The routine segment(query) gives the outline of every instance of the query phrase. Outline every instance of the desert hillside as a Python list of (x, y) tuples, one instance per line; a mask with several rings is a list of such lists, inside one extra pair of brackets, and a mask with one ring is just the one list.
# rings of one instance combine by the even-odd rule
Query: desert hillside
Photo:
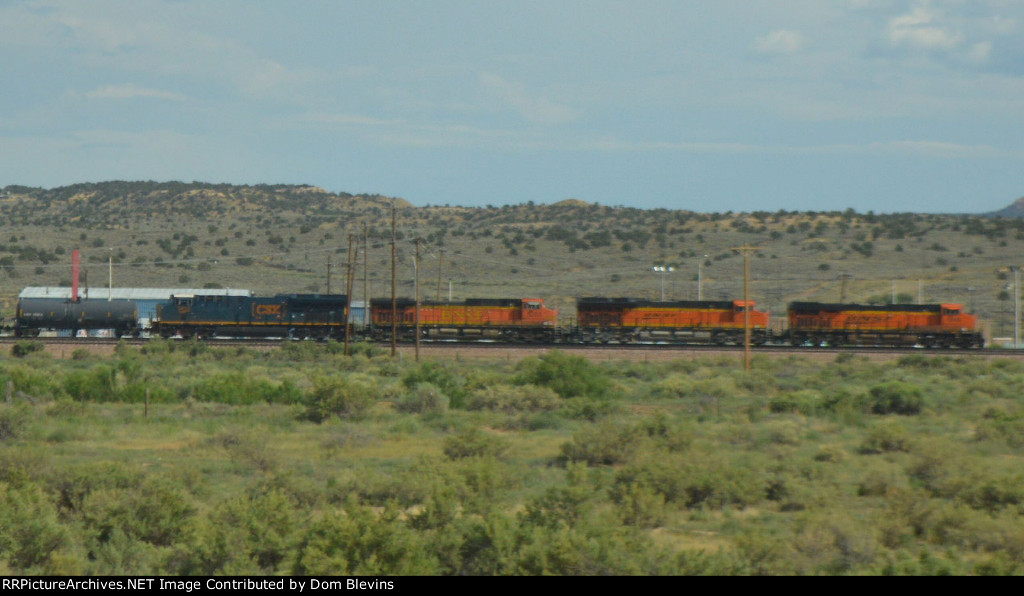
[[(699, 213), (685, 210), (649, 210), (599, 205), (572, 198), (549, 205), (527, 203), (477, 208), (425, 205), (390, 197), (329, 192), (313, 186), (135, 182), (109, 182), (48, 189), (8, 186), (0, 191), (0, 304), (9, 317), (19, 290), (28, 285), (70, 285), (70, 250), (81, 249), (89, 285), (105, 285), (111, 262), (115, 286), (249, 288), (259, 293), (327, 291), (329, 267), (331, 292), (343, 292), (350, 240), (358, 250), (353, 294), (357, 298), (390, 294), (391, 210), (395, 210), (400, 295), (413, 295), (415, 244), (420, 240), (419, 285), (423, 298), (454, 297), (540, 296), (571, 317), (575, 297), (596, 295), (688, 299), (728, 299), (742, 296), (743, 259), (735, 248), (753, 246), (751, 296), (778, 316), (792, 300), (867, 302), (961, 302), (984, 319), (992, 336), (1012, 335), (1014, 266), (1022, 266), (1024, 219), (1009, 217), (1014, 206), (990, 215), (885, 214), (842, 212)], [(673, 271), (655, 272), (653, 266), (671, 267)]]

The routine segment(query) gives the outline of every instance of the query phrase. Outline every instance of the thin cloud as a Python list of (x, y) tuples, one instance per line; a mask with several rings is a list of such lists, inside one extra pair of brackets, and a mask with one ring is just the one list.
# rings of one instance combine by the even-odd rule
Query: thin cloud
[(91, 99), (105, 99), (122, 100), (142, 98), (147, 98), (168, 100), (175, 101), (187, 101), (188, 97), (182, 94), (157, 89), (140, 87), (134, 84), (129, 83), (118, 85), (110, 85), (98, 88), (92, 91), (87, 92), (85, 96)]
[(916, 140), (881, 141), (861, 144), (791, 145), (750, 144), (737, 142), (635, 142), (606, 138), (600, 140), (584, 142), (574, 148), (597, 151), (620, 152), (673, 152), (696, 153), (725, 153), (740, 154), (749, 153), (798, 155), (802, 154), (889, 153), (937, 158), (989, 158), (1005, 155), (1004, 151), (988, 145), (968, 145), (938, 141)]
[(402, 120), (387, 120), (361, 114), (343, 113), (308, 113), (302, 115), (295, 119), (296, 121), (307, 124), (346, 126), (391, 126), (404, 124)]
[(950, 50), (961, 44), (963, 38), (961, 34), (949, 30), (935, 24), (936, 15), (923, 7), (919, 6), (909, 13), (892, 18), (889, 22), (888, 31), (888, 39), (892, 45), (900, 47), (908, 47), (927, 51), (936, 50)]
[(806, 44), (804, 37), (798, 31), (786, 30), (774, 30), (764, 36), (758, 37), (755, 41), (753, 45), (754, 50), (761, 54), (774, 55), (783, 55), (794, 54), (802, 50)]
[(558, 104), (531, 92), (522, 84), (508, 81), (499, 76), (488, 73), (481, 73), (478, 78), (482, 86), (496, 93), (509, 106), (527, 121), (543, 124), (557, 124), (567, 122), (575, 119), (576, 115), (570, 108)]

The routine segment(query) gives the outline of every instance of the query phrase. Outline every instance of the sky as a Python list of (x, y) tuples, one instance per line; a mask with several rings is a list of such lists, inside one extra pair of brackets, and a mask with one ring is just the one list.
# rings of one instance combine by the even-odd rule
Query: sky
[(0, 0), (0, 187), (14, 184), (49, 188), (83, 182), (142, 180), (253, 184), (311, 184), (332, 192), (381, 194), (405, 199), (416, 205), (498, 205), (578, 199), (604, 205), (714, 212), (855, 210), (859, 212), (981, 213), (1001, 209), (1024, 194), (1024, 1), (1016, 0), (253, 0)]

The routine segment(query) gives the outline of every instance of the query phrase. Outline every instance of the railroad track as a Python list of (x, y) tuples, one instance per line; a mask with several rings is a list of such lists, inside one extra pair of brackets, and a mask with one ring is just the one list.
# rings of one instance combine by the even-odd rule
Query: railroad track
[[(512, 344), (496, 342), (472, 342), (422, 341), (420, 351), (429, 356), (446, 356), (455, 357), (475, 355), (494, 357), (520, 357), (541, 354), (554, 348), (568, 353), (583, 354), (598, 360), (619, 358), (632, 360), (641, 359), (669, 359), (707, 355), (741, 355), (745, 351), (742, 345), (720, 346), (654, 344), (564, 344), (554, 343)], [(832, 347), (765, 345), (751, 348), (752, 354), (772, 357), (798, 355), (828, 359), (843, 354), (853, 354), (879, 358), (890, 358), (911, 355), (1024, 359), (1024, 350), (1000, 348), (966, 349), (955, 348), (929, 349), (910, 347)], [(80, 348), (104, 353), (111, 352), (119, 344), (143, 347), (149, 340), (145, 338), (65, 338), (52, 337), (20, 338), (0, 335), (0, 353), (9, 352), (11, 346), (20, 341), (39, 342), (52, 354), (65, 356)], [(210, 347), (248, 347), (258, 349), (272, 349), (288, 344), (307, 343), (302, 341), (279, 339), (261, 339), (213, 338), (202, 340), (201, 344)], [(396, 349), (404, 357), (413, 355), (416, 349), (413, 343), (399, 342)], [(390, 348), (390, 344), (373, 344), (386, 353)], [(183, 339), (168, 340), (184, 344), (193, 340)]]

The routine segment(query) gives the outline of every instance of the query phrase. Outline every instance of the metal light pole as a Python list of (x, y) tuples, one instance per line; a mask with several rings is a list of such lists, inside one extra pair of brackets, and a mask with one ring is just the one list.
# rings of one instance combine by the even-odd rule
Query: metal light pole
[(653, 271), (661, 273), (661, 301), (664, 302), (665, 300), (665, 275), (670, 272), (674, 271), (673, 267), (660, 266), (656, 266), (652, 268)]

